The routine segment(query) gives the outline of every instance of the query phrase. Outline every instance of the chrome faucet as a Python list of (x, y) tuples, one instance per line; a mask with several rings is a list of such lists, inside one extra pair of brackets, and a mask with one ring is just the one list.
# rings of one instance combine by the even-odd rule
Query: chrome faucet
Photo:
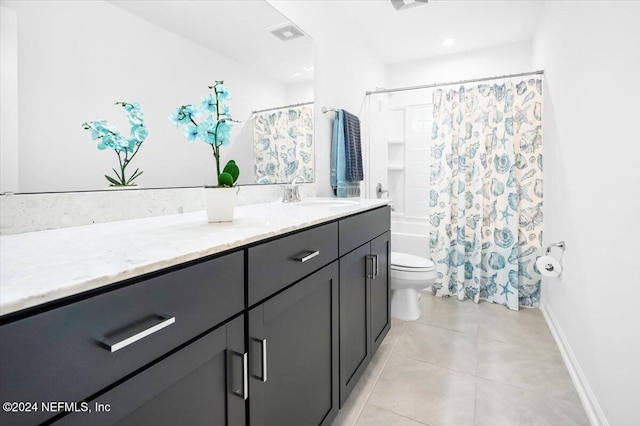
[(300, 202), (301, 200), (299, 191), (299, 187), (298, 180), (301, 180), (303, 184), (306, 181), (302, 175), (298, 175), (293, 178), (290, 184), (283, 186), (283, 196), (282, 203)]

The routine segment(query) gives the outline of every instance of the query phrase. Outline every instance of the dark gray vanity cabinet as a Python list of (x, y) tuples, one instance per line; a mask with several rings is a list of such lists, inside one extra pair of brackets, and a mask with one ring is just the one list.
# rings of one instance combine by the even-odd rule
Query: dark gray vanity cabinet
[(340, 250), (349, 250), (355, 244), (367, 241), (341, 257), (339, 261), (340, 275), (339, 295), (340, 307), (339, 336), (340, 344), (340, 406), (342, 406), (363, 373), (371, 358), (390, 329), (390, 300), (389, 277), (390, 241), (388, 208), (383, 208), (344, 220), (339, 222), (340, 228)]
[(239, 248), (234, 251), (183, 264), (40, 307), (0, 318), (0, 401), (5, 402), (58, 402), (72, 405), (55, 410), (26, 413), (0, 412), (0, 424), (23, 425), (49, 424), (70, 425), (195, 425), (308, 426), (330, 425), (390, 327), (389, 308), (389, 207), (382, 207)]
[(316, 425), (330, 425), (338, 410), (338, 303), (338, 263), (333, 262), (272, 298), (249, 310), (248, 346), (250, 363), (250, 414), (252, 426)]
[(371, 312), (370, 325), (371, 344), (372, 354), (376, 352), (389, 330), (391, 325), (390, 308), (390, 261), (391, 251), (390, 232), (388, 231), (372, 240), (370, 244), (375, 270), (371, 272), (370, 285), (370, 308)]
[(41, 403), (58, 401), (71, 403), (84, 401), (104, 391), (234, 316), (240, 314), (244, 308), (244, 252), (237, 252), (159, 272), (130, 282), (117, 284), (99, 294), (80, 296), (59, 307), (49, 308), (17, 320), (5, 319), (0, 328), (0, 401), (37, 402), (39, 411), (25, 412), (0, 412), (0, 424), (23, 425), (35, 425), (63, 414), (65, 409), (44, 410)]
[(107, 425), (130, 426), (148, 425), (161, 426), (188, 425), (204, 425), (217, 426), (246, 424), (245, 411), (245, 401), (248, 393), (246, 359), (244, 352), (244, 317), (241, 316), (209, 333), (119, 385), (87, 403), (92, 412), (79, 412), (68, 415), (55, 424), (61, 426)]

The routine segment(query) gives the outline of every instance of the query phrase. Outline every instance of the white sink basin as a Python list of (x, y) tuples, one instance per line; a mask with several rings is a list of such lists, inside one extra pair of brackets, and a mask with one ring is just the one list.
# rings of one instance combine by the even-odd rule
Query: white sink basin
[(310, 200), (305, 200), (296, 203), (292, 203), (292, 205), (303, 207), (347, 207), (356, 205), (359, 203), (356, 201), (339, 200), (327, 199), (308, 199)]

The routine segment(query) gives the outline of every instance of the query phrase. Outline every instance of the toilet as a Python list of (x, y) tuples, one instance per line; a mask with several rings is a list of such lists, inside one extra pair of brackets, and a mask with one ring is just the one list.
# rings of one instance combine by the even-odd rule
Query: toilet
[(390, 265), (391, 283), (391, 316), (395, 318), (408, 321), (418, 319), (421, 314), (418, 302), (418, 295), (416, 291), (427, 288), (434, 283), (436, 275), (434, 262), (428, 259), (419, 256), (398, 252), (392, 252)]

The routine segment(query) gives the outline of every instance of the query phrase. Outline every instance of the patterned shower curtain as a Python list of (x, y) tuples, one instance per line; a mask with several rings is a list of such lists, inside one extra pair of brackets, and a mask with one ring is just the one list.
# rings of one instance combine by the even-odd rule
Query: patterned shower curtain
[(254, 143), (255, 177), (257, 183), (289, 183), (295, 176), (302, 175), (308, 183), (314, 180), (314, 167), (313, 160), (314, 156), (313, 139), (314, 134), (313, 105), (303, 105), (302, 106), (282, 108), (254, 114)]
[(435, 91), (433, 95), (434, 111), (431, 158), (430, 220), (432, 227), (430, 235), (430, 251), (436, 264), (438, 296), (455, 295), (458, 299), (487, 300), (517, 310), (519, 306), (538, 307), (540, 297), (540, 275), (534, 260), (540, 255), (542, 234), (542, 79), (529, 79), (515, 83), (510, 81), (503, 84), (480, 84), (475, 86)]

